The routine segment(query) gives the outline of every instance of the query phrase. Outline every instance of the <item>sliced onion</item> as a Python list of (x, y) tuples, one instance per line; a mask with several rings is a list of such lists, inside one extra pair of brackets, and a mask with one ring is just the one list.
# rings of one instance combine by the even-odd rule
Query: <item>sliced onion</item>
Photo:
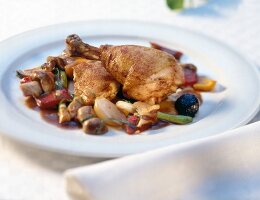
[[(105, 98), (98, 98), (95, 100), (94, 109), (94, 110), (96, 114), (99, 118), (104, 120), (107, 125), (114, 126), (121, 126), (122, 123), (117, 122), (116, 120), (122, 121), (126, 121), (127, 120), (124, 114), (119, 111), (115, 104)], [(109, 118), (116, 119), (114, 120), (105, 120)]]

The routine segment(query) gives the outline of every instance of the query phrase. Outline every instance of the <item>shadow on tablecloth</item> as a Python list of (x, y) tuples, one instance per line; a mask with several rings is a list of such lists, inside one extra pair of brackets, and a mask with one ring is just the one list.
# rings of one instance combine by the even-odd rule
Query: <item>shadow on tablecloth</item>
[(27, 145), (13, 140), (3, 136), (2, 138), (11, 150), (18, 154), (23, 158), (33, 163), (42, 167), (47, 168), (51, 170), (59, 173), (63, 173), (65, 170), (82, 166), (84, 166), (96, 163), (107, 160), (109, 159), (101, 158), (94, 158), (78, 156), (69, 155), (55, 152), (48, 151)]

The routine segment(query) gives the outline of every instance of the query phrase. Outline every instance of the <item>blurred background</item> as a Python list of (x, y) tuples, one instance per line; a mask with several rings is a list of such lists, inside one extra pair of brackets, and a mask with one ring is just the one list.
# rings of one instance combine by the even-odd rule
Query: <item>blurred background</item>
[[(130, 0), (53, 0), (25, 0), (21, 1), (17, 0), (0, 0), (0, 38), (1, 40), (24, 31), (47, 25), (72, 21), (85, 20), (105, 19), (136, 20), (172, 24), (201, 32), (221, 40), (233, 46), (242, 51), (260, 65), (260, 39), (257, 38), (260, 33), (260, 3), (256, 0)], [(183, 9), (173, 10), (169, 7), (176, 8), (184, 7)]]

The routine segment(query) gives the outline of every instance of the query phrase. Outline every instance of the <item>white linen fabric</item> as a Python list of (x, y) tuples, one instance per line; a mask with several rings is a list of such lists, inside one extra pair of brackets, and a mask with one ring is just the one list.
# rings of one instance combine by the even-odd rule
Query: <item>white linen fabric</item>
[(260, 122), (257, 122), (198, 142), (192, 142), (187, 144), (168, 147), (141, 154), (130, 156), (85, 167), (68, 170), (65, 175), (67, 190), (73, 199), (78, 200), (139, 200), (143, 199), (156, 200), (185, 200), (189, 199), (198, 200), (216, 199), (227, 200), (233, 200), (260, 199)]
[[(70, 0), (25, 0), (21, 1), (15, 0), (0, 0), (0, 41), (25, 31), (43, 26), (71, 21), (104, 19), (137, 20), (170, 24), (179, 26), (201, 32), (228, 44), (241, 51), (260, 67), (260, 41), (259, 37), (260, 29), (260, 0), (210, 0), (203, 7), (188, 9), (181, 12), (173, 12), (166, 7), (165, 0)], [(67, 200), (68, 198), (63, 186), (63, 175), (64, 170), (76, 167), (88, 165), (102, 161), (102, 159), (76, 157), (49, 152), (40, 150), (17, 143), (6, 138), (0, 135), (0, 199), (9, 200), (25, 200), (29, 199), (38, 200)], [(251, 121), (252, 122), (260, 120), (260, 113)]]

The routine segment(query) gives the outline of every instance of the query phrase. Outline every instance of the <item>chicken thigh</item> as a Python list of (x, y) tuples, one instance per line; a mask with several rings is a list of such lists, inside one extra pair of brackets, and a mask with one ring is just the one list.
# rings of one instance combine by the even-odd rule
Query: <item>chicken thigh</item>
[(159, 103), (172, 93), (176, 91), (177, 87), (183, 83), (184, 79), (182, 68), (173, 56), (165, 52), (152, 48), (134, 45), (123, 45), (119, 46), (103, 45), (99, 48), (93, 47), (87, 44), (83, 43), (81, 39), (76, 35), (71, 35), (66, 39), (67, 47), (66, 52), (71, 55), (83, 56), (89, 58), (93, 55), (93, 59), (97, 59), (101, 60), (103, 67), (122, 85), (124, 95), (135, 100), (147, 102), (151, 104)]
[(119, 84), (105, 69), (100, 61), (92, 61), (90, 62), (84, 62), (80, 63), (73, 68), (74, 84), (74, 92), (75, 96), (77, 96), (81, 97), (85, 105), (93, 105), (96, 98), (97, 97), (103, 97), (108, 99), (111, 100), (115, 98), (119, 88)]
[(147, 102), (152, 104), (161, 102), (164, 99), (170, 94), (176, 91), (177, 87), (183, 82), (183, 74), (182, 69), (173, 56), (162, 51), (151, 48), (133, 45), (111, 46), (106, 45), (100, 47), (100, 58), (107, 71), (119, 82), (123, 85), (123, 93), (128, 97), (141, 101)]

